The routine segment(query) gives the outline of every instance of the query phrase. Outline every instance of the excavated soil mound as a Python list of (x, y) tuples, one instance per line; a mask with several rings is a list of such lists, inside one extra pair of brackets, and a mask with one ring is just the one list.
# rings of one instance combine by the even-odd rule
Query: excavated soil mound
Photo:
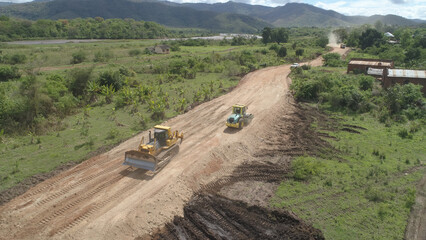
[(175, 217), (173, 221), (169, 223), (159, 232), (152, 237), (154, 239), (324, 239), (322, 233), (318, 230), (304, 223), (292, 214), (288, 212), (272, 210), (255, 206), (249, 206), (243, 202), (229, 199), (218, 195), (204, 194), (200, 194), (195, 196), (184, 209), (184, 217)]

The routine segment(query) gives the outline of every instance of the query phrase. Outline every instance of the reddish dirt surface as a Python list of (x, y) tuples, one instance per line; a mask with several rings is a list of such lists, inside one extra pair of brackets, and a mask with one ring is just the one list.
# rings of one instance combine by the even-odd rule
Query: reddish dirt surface
[[(264, 157), (274, 158), (277, 152), (299, 154), (309, 150), (299, 145), (312, 143), (299, 136), (298, 131), (292, 132), (288, 123), (297, 123), (298, 119), (304, 119), (297, 110), (289, 93), (289, 65), (260, 69), (244, 77), (236, 88), (230, 93), (200, 105), (186, 113), (163, 123), (175, 129), (184, 130), (185, 136), (179, 154), (157, 174), (153, 175), (144, 170), (121, 165), (125, 151), (136, 148), (142, 136), (148, 136), (146, 131), (105, 153), (92, 158), (35, 186), (22, 195), (0, 207), (0, 239), (131, 239), (149, 234), (177, 216), (184, 216), (184, 204), (190, 200), (194, 193), (226, 183), (227, 176), (232, 176), (235, 169), (242, 164)], [(225, 120), (235, 103), (247, 104), (250, 112), (255, 116), (252, 122), (241, 130), (225, 128)], [(247, 168), (246, 172), (253, 175), (252, 180), (256, 180), (256, 172)], [(321, 64), (321, 58), (309, 63), (314, 66)], [(276, 169), (269, 167), (263, 167), (264, 171)], [(336, 48), (334, 50), (343, 53), (342, 49)]]

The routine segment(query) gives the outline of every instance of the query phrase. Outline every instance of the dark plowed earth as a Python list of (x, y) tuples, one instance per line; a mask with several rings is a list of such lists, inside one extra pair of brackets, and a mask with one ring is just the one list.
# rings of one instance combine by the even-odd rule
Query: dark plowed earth
[(309, 226), (293, 215), (287, 212), (282, 211), (270, 210), (256, 206), (249, 206), (243, 202), (229, 199), (218, 195), (204, 194), (200, 194), (195, 196), (184, 209), (184, 217), (175, 217), (173, 222), (167, 224), (165, 228), (154, 236), (153, 239), (325, 239), (320, 231)]

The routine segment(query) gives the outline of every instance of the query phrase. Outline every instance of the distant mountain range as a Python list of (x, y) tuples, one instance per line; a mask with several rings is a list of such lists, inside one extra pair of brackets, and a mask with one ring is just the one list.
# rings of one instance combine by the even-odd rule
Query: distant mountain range
[(136, 20), (153, 21), (171, 27), (202, 28), (217, 32), (256, 32), (266, 27), (300, 27), (304, 26), (313, 27), (328, 27), (349, 26), (374, 23), (380, 21), (384, 24), (406, 26), (426, 23), (424, 20), (412, 20), (394, 15), (376, 15), (368, 17), (358, 16), (346, 16), (331, 10), (325, 10), (308, 4), (296, 3), (291, 3), (278, 7), (270, 7), (232, 2), (211, 4), (197, 3), (188, 3), (180, 4), (166, 1), (146, 0), (37, 0), (33, 2), (20, 4), (0, 4), (0, 15), (4, 15), (33, 20), (42, 19), (64, 19), (93, 17), (114, 18), (132, 18)]

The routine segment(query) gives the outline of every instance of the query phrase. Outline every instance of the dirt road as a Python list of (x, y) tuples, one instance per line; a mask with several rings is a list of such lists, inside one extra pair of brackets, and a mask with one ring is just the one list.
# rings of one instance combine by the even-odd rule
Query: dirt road
[[(166, 222), (171, 220), (174, 215), (183, 215), (183, 206), (193, 193), (212, 181), (230, 174), (235, 167), (248, 160), (255, 150), (261, 147), (266, 149), (273, 147), (263, 140), (271, 137), (275, 118), (291, 110), (291, 106), (286, 99), (291, 97), (288, 92), (289, 84), (287, 77), (290, 71), (289, 65), (263, 69), (249, 74), (242, 79), (237, 87), (230, 93), (200, 105), (188, 112), (164, 123), (178, 130), (184, 130), (185, 138), (181, 146), (179, 154), (164, 168), (155, 177), (143, 170), (121, 165), (125, 151), (136, 148), (142, 135), (147, 136), (147, 131), (132, 138), (106, 153), (90, 159), (34, 187), (23, 195), (0, 207), (0, 239), (131, 239), (149, 233)], [(225, 120), (235, 103), (245, 104), (249, 106), (248, 111), (256, 116), (250, 124), (241, 130), (233, 130), (225, 128)], [(291, 136), (278, 136), (279, 141), (285, 141)], [(321, 59), (310, 62), (313, 66), (321, 64)], [(335, 48), (336, 52), (343, 53), (344, 49)]]

